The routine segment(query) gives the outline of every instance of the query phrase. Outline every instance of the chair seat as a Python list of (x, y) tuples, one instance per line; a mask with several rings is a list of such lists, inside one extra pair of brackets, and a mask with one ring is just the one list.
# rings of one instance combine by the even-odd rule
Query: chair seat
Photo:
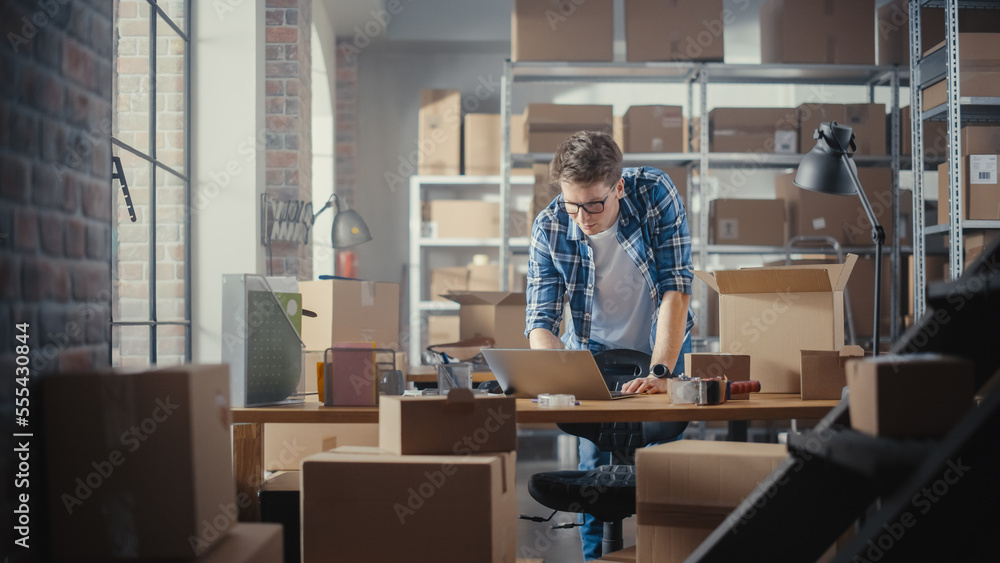
[(559, 511), (590, 514), (602, 522), (610, 522), (619, 521), (634, 514), (636, 507), (636, 488), (635, 465), (604, 465), (588, 471), (558, 471), (533, 474), (528, 484), (528, 489), (531, 496), (544, 506)]

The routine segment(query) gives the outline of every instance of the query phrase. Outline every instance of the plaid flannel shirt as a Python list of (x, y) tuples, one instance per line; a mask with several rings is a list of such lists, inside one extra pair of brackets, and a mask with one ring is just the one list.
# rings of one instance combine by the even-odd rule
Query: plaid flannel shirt
[[(662, 297), (668, 290), (690, 295), (692, 281), (691, 240), (683, 203), (672, 181), (663, 171), (649, 167), (623, 169), (624, 196), (620, 201), (617, 239), (642, 274), (649, 297), (655, 303), (649, 347), (654, 348), (657, 317)], [(564, 298), (568, 298), (572, 322), (561, 339), (568, 348), (600, 351), (605, 347), (590, 339), (592, 310), (594, 305), (595, 266), (586, 237), (569, 215), (561, 212), (557, 206), (558, 196), (536, 218), (532, 228), (527, 279), (526, 336), (535, 328), (543, 328), (557, 334), (563, 313)], [(689, 306), (686, 328), (689, 332), (694, 323), (694, 315)]]

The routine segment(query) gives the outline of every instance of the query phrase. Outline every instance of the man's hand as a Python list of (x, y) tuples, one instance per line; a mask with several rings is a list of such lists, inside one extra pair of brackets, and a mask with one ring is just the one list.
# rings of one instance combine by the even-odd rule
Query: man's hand
[(622, 386), (622, 392), (627, 394), (644, 393), (654, 394), (657, 393), (668, 393), (668, 379), (660, 379), (653, 376), (649, 376), (645, 378), (638, 378), (628, 382)]

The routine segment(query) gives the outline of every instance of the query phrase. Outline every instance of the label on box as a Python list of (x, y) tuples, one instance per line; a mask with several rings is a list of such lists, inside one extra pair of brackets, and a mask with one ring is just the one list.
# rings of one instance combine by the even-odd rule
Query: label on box
[(819, 217), (812, 220), (812, 225), (814, 230), (821, 230), (826, 228), (826, 223), (824, 217)]
[(438, 234), (438, 222), (424, 222), (421, 226), (421, 236), (424, 238), (437, 238)]
[(739, 237), (738, 231), (739, 227), (739, 220), (734, 218), (730, 218), (726, 219), (720, 219), (717, 224), (718, 230), (717, 234), (720, 240), (737, 240)]
[(998, 184), (997, 167), (997, 155), (970, 155), (970, 184)]
[(651, 146), (652, 152), (656, 153), (663, 152), (663, 138), (651, 138)]
[(792, 130), (775, 130), (775, 146), (774, 153), (797, 153), (797, 132)]

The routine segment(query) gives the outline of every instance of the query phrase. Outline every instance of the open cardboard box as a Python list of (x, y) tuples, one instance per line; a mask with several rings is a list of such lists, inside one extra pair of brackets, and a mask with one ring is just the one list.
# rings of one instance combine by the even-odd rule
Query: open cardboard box
[(829, 264), (741, 269), (715, 272), (695, 271), (695, 275), (720, 295), (720, 344), (722, 353), (749, 354), (751, 358), (750, 379), (761, 381), (761, 391), (765, 393), (800, 393), (800, 350), (838, 350), (844, 345), (844, 311), (843, 292), (858, 257), (850, 253), (844, 264)]

